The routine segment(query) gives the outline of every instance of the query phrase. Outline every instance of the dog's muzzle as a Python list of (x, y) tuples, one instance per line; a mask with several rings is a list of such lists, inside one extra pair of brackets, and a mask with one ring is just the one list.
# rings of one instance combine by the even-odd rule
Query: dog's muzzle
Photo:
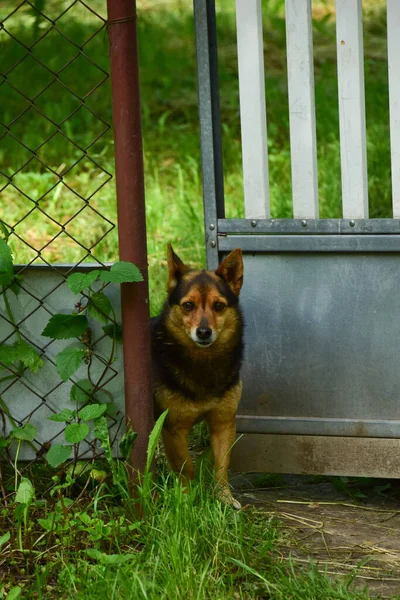
[(199, 327), (191, 331), (191, 338), (197, 345), (201, 347), (205, 347), (210, 345), (214, 342), (216, 338), (216, 334), (211, 328), (207, 327)]

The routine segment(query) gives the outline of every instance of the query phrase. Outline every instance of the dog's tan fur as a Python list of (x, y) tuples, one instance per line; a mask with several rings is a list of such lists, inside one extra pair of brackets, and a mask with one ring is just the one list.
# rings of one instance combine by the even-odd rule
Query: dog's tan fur
[[(163, 430), (163, 438), (165, 450), (169, 464), (185, 481), (193, 479), (194, 471), (188, 448), (188, 434), (193, 425), (204, 419), (208, 424), (215, 461), (215, 477), (220, 498), (238, 508), (239, 504), (232, 496), (228, 484), (228, 470), (230, 455), (236, 432), (235, 417), (240, 399), (242, 386), (238, 374), (241, 358), (242, 319), (237, 302), (243, 279), (243, 263), (240, 249), (234, 250), (221, 264), (216, 272), (191, 270), (175, 254), (169, 244), (168, 251), (168, 281), (167, 288), (169, 299), (153, 331), (154, 390), (156, 415), (168, 408), (168, 414)], [(216, 339), (206, 347), (199, 347), (192, 338), (205, 323)]]

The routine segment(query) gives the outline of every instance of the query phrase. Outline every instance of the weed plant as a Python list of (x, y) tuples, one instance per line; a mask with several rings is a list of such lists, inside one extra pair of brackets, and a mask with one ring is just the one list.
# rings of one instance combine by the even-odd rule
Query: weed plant
[[(17, 547), (13, 531), (10, 539), (4, 535), (0, 537), (1, 593), (6, 597), (41, 599), (78, 599), (170, 600), (253, 599), (262, 598), (285, 600), (359, 600), (369, 598), (368, 592), (350, 591), (356, 570), (346, 578), (332, 580), (310, 563), (306, 568), (299, 568), (289, 559), (281, 558), (280, 547), (284, 534), (278, 522), (264, 513), (250, 507), (238, 512), (214, 499), (209, 476), (205, 469), (200, 472), (198, 480), (186, 494), (175, 476), (160, 476), (153, 488), (144, 482), (138, 489), (144, 508), (142, 519), (137, 518), (137, 504), (130, 494), (126, 467), (119, 462), (119, 483), (116, 487), (107, 479), (100, 483), (93, 479), (86, 485), (84, 476), (71, 487), (61, 485), (46, 502), (32, 502), (22, 536), (22, 548)], [(13, 505), (2, 509), (2, 531), (13, 529)]]

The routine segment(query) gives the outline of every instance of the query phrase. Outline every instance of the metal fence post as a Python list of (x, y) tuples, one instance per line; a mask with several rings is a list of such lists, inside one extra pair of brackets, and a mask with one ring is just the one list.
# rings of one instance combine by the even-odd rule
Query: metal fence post
[(144, 282), (137, 284), (122, 284), (121, 294), (123, 329), (123, 339), (126, 419), (139, 434), (132, 457), (133, 465), (136, 471), (143, 472), (145, 466), (148, 437), (153, 423), (153, 413), (151, 379), (151, 354), (147, 255), (141, 122), (135, 0), (107, 0), (108, 16), (109, 45), (111, 68), (117, 199), (120, 259), (134, 262), (143, 274)]
[(208, 269), (216, 269), (219, 263), (217, 230), (218, 219), (225, 218), (224, 201), (224, 188), (223, 173), (219, 91), (215, 0), (194, 0), (195, 33), (196, 43), (199, 112), (202, 171), (203, 194), (207, 265)]

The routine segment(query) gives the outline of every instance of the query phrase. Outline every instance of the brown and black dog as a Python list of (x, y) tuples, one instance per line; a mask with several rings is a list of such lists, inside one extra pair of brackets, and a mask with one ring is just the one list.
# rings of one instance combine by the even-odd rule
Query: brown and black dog
[(236, 434), (235, 417), (241, 394), (242, 387), (239, 374), (243, 350), (242, 334), (243, 322), (238, 302), (238, 298), (243, 281), (243, 266), (241, 249), (235, 249), (222, 262), (216, 271), (194, 270), (182, 262), (168, 244), (168, 298), (160, 316), (152, 319), (152, 346), (155, 407), (157, 416), (169, 408), (163, 431), (163, 438), (166, 455), (171, 468), (186, 481), (195, 475), (188, 448), (188, 434), (193, 425), (203, 420), (207, 421), (215, 462), (215, 481), (220, 499), (240, 509), (240, 504), (233, 498), (228, 485), (228, 469), (231, 450)]

